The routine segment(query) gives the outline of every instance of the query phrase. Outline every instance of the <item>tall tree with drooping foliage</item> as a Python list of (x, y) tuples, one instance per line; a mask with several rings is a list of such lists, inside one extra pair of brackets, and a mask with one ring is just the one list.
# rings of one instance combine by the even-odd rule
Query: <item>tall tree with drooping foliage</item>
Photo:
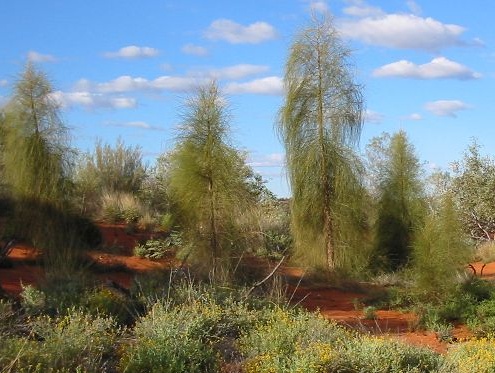
[(362, 127), (363, 103), (362, 89), (355, 81), (349, 61), (350, 51), (343, 43), (329, 17), (314, 20), (294, 38), (286, 64), (284, 80), (285, 90), (285, 99), (281, 109), (277, 128), (281, 139), (285, 146), (288, 177), (292, 193), (292, 229), (295, 241), (295, 255), (301, 261), (313, 267), (323, 267), (333, 270), (338, 266), (339, 260), (338, 249), (339, 243), (338, 238), (340, 201), (359, 180), (355, 170), (353, 147), (359, 139)]
[[(10, 233), (18, 237), (29, 241), (42, 249), (47, 262), (56, 262), (71, 245), (68, 226), (69, 202), (71, 191), (70, 175), (72, 154), (68, 144), (68, 130), (61, 118), (59, 106), (52, 96), (53, 89), (46, 75), (29, 62), (15, 85), (13, 94), (5, 109), (3, 124), (4, 141), (3, 164), (3, 174), (15, 207), (14, 215), (10, 221)], [(66, 261), (66, 257), (60, 261)]]
[(251, 194), (247, 184), (248, 173), (243, 155), (230, 144), (230, 119), (226, 101), (215, 82), (198, 88), (197, 92), (186, 103), (182, 123), (178, 130), (177, 145), (171, 154), (168, 175), (170, 196), (177, 209), (181, 225), (185, 230), (192, 247), (190, 259), (208, 265), (215, 270), (238, 244), (241, 236), (237, 223), (240, 216), (246, 213), (249, 209)]
[(394, 271), (403, 267), (410, 261), (412, 253), (412, 245), (415, 230), (420, 226), (425, 213), (425, 197), (424, 188), (421, 178), (421, 166), (415, 154), (413, 145), (409, 143), (405, 132), (401, 131), (391, 136), (385, 135), (373, 140), (372, 144), (378, 157), (375, 157), (375, 174), (377, 206), (377, 214), (375, 226), (375, 264), (382, 269)]

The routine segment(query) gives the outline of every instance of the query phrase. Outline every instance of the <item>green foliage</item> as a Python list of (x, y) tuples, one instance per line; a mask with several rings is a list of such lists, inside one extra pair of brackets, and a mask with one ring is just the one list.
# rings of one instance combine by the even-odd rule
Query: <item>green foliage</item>
[(418, 293), (422, 293), (426, 297), (431, 297), (439, 299), (450, 293), (456, 284), (457, 277), (461, 272), (465, 271), (464, 267), (471, 257), (471, 253), (455, 206), (450, 195), (446, 194), (441, 202), (437, 211), (431, 211), (425, 220), (424, 226), (416, 234), (414, 245), (414, 253), (413, 270), (416, 275), (416, 284)]
[(374, 306), (368, 306), (363, 309), (363, 315), (365, 319), (371, 320), (376, 319), (376, 314), (377, 308)]
[(339, 368), (336, 372), (402, 373), (436, 372), (441, 363), (441, 359), (436, 353), (429, 349), (417, 347), (382, 337), (368, 337), (364, 336), (349, 340), (344, 347), (344, 353), (340, 355)]
[(335, 28), (328, 19), (315, 20), (310, 26), (297, 35), (291, 47), (285, 70), (284, 82), (286, 89), (285, 101), (281, 109), (277, 129), (285, 147), (289, 182), (292, 190), (292, 227), (296, 257), (304, 264), (314, 267), (322, 267), (332, 270), (340, 266), (341, 251), (348, 248), (339, 246), (342, 238), (337, 235), (348, 221), (342, 213), (344, 204), (343, 199), (347, 202), (354, 202), (345, 199), (359, 182), (359, 174), (356, 170), (356, 159), (351, 148), (359, 138), (362, 124), (363, 101), (360, 87), (354, 83), (348, 60), (350, 52), (342, 43)]
[(145, 208), (133, 194), (120, 192), (108, 192), (106, 193), (102, 193), (101, 197), (101, 207), (100, 218), (105, 221), (114, 223), (119, 222), (124, 222), (128, 224), (134, 224), (145, 214)]
[(191, 303), (187, 303), (174, 307), (161, 303), (156, 303), (145, 317), (139, 320), (135, 327), (136, 345), (129, 345), (125, 350), (121, 363), (122, 371), (127, 372), (168, 372), (173, 373), (188, 372), (217, 372), (219, 364), (218, 356), (214, 348), (214, 343), (227, 335), (238, 335), (239, 322), (238, 314), (246, 314), (247, 310), (237, 307), (224, 309), (216, 303), (197, 300)]
[[(128, 198), (133, 195), (134, 200), (140, 191), (147, 174), (147, 169), (142, 160), (142, 150), (138, 147), (127, 147), (120, 138), (114, 147), (97, 141), (93, 154), (84, 154), (79, 160), (76, 170), (75, 180), (80, 201), (81, 209), (84, 213), (91, 215), (101, 215), (102, 211), (100, 207), (109, 196), (118, 200)], [(123, 201), (119, 201), (114, 204), (115, 213), (120, 210), (116, 206)], [(137, 219), (136, 215), (127, 218)], [(103, 205), (103, 213), (105, 213), (105, 205)], [(108, 205), (107, 208), (112, 209)]]
[(439, 373), (448, 373), (452, 372), (461, 373), (470, 373), (474, 372), (479, 373), (489, 373), (495, 371), (495, 341), (491, 338), (488, 339), (485, 338), (481, 339), (476, 339), (455, 345), (450, 348), (444, 362), (439, 370)]
[(22, 285), (22, 291), (20, 294), (21, 301), (21, 305), (27, 314), (32, 315), (39, 314), (46, 309), (46, 295), (40, 290), (31, 285), (25, 285), (27, 286)]
[(111, 371), (111, 367), (103, 358), (111, 351), (116, 340), (117, 334), (113, 321), (107, 318), (89, 316), (79, 311), (71, 310), (66, 317), (52, 319), (43, 315), (32, 320), (27, 324), (31, 336), (36, 335), (38, 339), (28, 339), (24, 337), (10, 337), (0, 339), (0, 368), (4, 371), (29, 372), (81, 372), (94, 373)]
[(476, 240), (487, 239), (491, 238), (490, 234), (495, 231), (495, 195), (493, 191), (495, 187), (495, 162), (492, 158), (484, 157), (480, 154), (480, 146), (474, 141), (466, 151), (462, 160), (453, 164), (454, 175), (452, 182), (452, 192), (462, 214), (461, 216), (466, 233)]
[(390, 271), (395, 271), (407, 265), (412, 256), (412, 244), (415, 230), (421, 226), (424, 213), (425, 198), (422, 183), (420, 179), (421, 171), (419, 162), (414, 153), (414, 147), (409, 143), (405, 133), (401, 131), (391, 136), (386, 134), (372, 140), (368, 148), (368, 157), (374, 164), (369, 168), (373, 170), (372, 179), (375, 184), (371, 188), (376, 191), (377, 205), (377, 214), (375, 226), (375, 259), (374, 267)]
[(43, 250), (45, 264), (54, 267), (58, 266), (69, 267), (76, 265), (77, 256), (74, 252), (81, 243), (71, 210), (70, 199), (72, 195), (72, 186), (70, 182), (70, 174), (72, 167), (72, 152), (67, 144), (68, 131), (60, 118), (59, 107), (52, 97), (53, 90), (47, 78), (31, 64), (28, 64), (14, 88), (14, 93), (5, 110), (3, 147), (2, 160), (4, 178), (13, 201), (14, 211), (9, 223), (9, 229), (11, 234), (32, 244)]
[(170, 236), (164, 239), (152, 239), (148, 240), (143, 244), (137, 245), (134, 249), (134, 255), (141, 257), (152, 259), (161, 259), (165, 257), (169, 253), (171, 248), (175, 246), (174, 243), (176, 235)]
[(194, 250), (191, 259), (210, 269), (214, 267), (234, 249), (240, 246), (244, 235), (237, 221), (248, 214), (251, 200), (246, 181), (247, 173), (244, 159), (238, 151), (229, 145), (229, 125), (225, 102), (221, 96), (215, 82), (199, 89), (196, 96), (190, 98), (186, 105), (183, 123), (180, 128), (176, 148), (170, 156), (169, 183), (171, 197), (178, 210), (178, 220), (185, 231), (187, 240), (191, 242)]
[(119, 324), (124, 325), (128, 324), (134, 320), (134, 308), (130, 299), (124, 295), (110, 288), (100, 287), (85, 292), (81, 301), (81, 304), (88, 314), (96, 316), (98, 315), (111, 318)]
[(352, 337), (344, 328), (328, 322), (321, 317), (302, 311), (290, 310), (277, 307), (260, 320), (248, 333), (242, 336), (239, 342), (240, 349), (246, 357), (245, 368), (246, 372), (326, 372), (338, 355), (338, 347)]
[(495, 298), (489, 298), (491, 299), (484, 300), (477, 305), (474, 312), (472, 316), (467, 319), (467, 324), (469, 328), (477, 337), (495, 336)]

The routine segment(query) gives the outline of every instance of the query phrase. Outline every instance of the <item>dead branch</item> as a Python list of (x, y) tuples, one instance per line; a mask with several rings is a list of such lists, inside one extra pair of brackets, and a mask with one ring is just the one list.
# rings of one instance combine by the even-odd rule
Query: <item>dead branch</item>
[(245, 295), (245, 299), (246, 297), (247, 299), (252, 292), (254, 290), (270, 279), (275, 273), (281, 265), (285, 259), (285, 256), (283, 256), (276, 266), (273, 269), (265, 278), (260, 281), (256, 282), (250, 289), (249, 288)]

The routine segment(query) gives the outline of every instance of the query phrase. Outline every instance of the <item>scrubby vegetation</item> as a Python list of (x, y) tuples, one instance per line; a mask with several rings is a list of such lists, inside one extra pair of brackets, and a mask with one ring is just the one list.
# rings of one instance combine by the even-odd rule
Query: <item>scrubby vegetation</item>
[[(199, 88), (187, 99), (174, 148), (159, 157), (154, 165), (144, 165), (140, 148), (126, 146), (120, 138), (114, 147), (97, 142), (93, 153), (80, 154), (69, 146), (68, 133), (46, 76), (33, 65), (28, 63), (0, 117), (0, 238), (6, 241), (14, 238), (41, 250), (43, 277), (37, 286), (25, 285), (18, 299), (0, 292), (0, 368), (2, 372), (459, 372), (489, 372), (495, 370), (495, 286), (469, 263), (479, 260), (484, 266), (494, 260), (494, 160), (482, 157), (475, 142), (451, 173), (436, 173), (427, 178), (405, 131), (372, 139), (366, 156), (360, 158), (355, 147), (362, 126), (363, 102), (361, 87), (354, 81), (347, 60), (349, 54), (329, 20), (316, 20), (295, 39), (285, 68), (286, 95), (278, 123), (280, 137), (286, 147), (288, 172), (293, 194), (289, 200), (278, 199), (266, 188), (264, 180), (247, 165), (245, 154), (232, 145), (228, 103), (215, 81)], [(435, 331), (440, 340), (456, 343), (444, 356), (388, 337), (356, 332), (292, 304), (285, 297), (282, 280), (273, 274), (283, 262), (304, 268), (306, 277), (294, 281), (360, 288), (364, 282), (376, 286), (362, 306), (365, 319), (374, 320), (382, 307), (414, 311), (419, 318), (417, 327)], [(98, 280), (85, 249), (102, 250), (97, 223), (125, 224), (128, 234), (145, 230), (153, 234), (134, 248), (134, 256), (155, 260), (175, 258), (181, 265), (158, 273), (136, 275), (131, 289)], [(279, 262), (268, 276), (256, 266), (245, 266), (244, 258)], [(456, 323), (466, 324), (474, 339), (456, 342), (452, 332)]]

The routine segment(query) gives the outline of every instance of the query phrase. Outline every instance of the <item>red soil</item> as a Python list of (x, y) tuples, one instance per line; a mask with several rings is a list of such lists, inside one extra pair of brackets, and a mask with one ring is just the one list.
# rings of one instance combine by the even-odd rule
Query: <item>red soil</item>
[[(448, 344), (437, 339), (435, 333), (414, 330), (418, 320), (415, 314), (388, 310), (379, 310), (375, 312), (375, 319), (365, 319), (360, 302), (366, 295), (362, 293), (342, 290), (325, 287), (312, 287), (299, 285), (288, 287), (287, 293), (292, 304), (300, 304), (310, 310), (318, 310), (322, 315), (339, 323), (374, 334), (387, 335), (415, 345), (426, 346), (442, 353), (447, 350)], [(177, 260), (171, 259), (153, 261), (132, 256), (132, 250), (139, 242), (151, 237), (149, 233), (127, 233), (124, 227), (120, 225), (100, 224), (103, 237), (103, 243), (100, 249), (88, 252), (89, 257), (101, 268), (109, 268), (105, 272), (98, 275), (102, 280), (112, 280), (125, 287), (129, 287), (134, 274), (178, 266)], [(9, 255), (9, 259), (12, 263), (12, 268), (0, 268), (0, 285), (7, 293), (16, 296), (22, 291), (21, 284), (35, 284), (43, 279), (43, 272), (37, 261), (39, 252), (32, 248), (22, 245), (16, 245)], [(282, 266), (279, 270), (286, 276), (300, 277), (304, 274), (300, 269)], [(453, 336), (459, 339), (467, 337), (469, 333), (465, 327), (459, 326), (454, 329)], [(495, 278), (495, 263), (491, 263), (484, 268), (483, 277)], [(482, 263), (473, 263), (479, 275)], [(262, 265), (257, 260), (255, 266)]]

